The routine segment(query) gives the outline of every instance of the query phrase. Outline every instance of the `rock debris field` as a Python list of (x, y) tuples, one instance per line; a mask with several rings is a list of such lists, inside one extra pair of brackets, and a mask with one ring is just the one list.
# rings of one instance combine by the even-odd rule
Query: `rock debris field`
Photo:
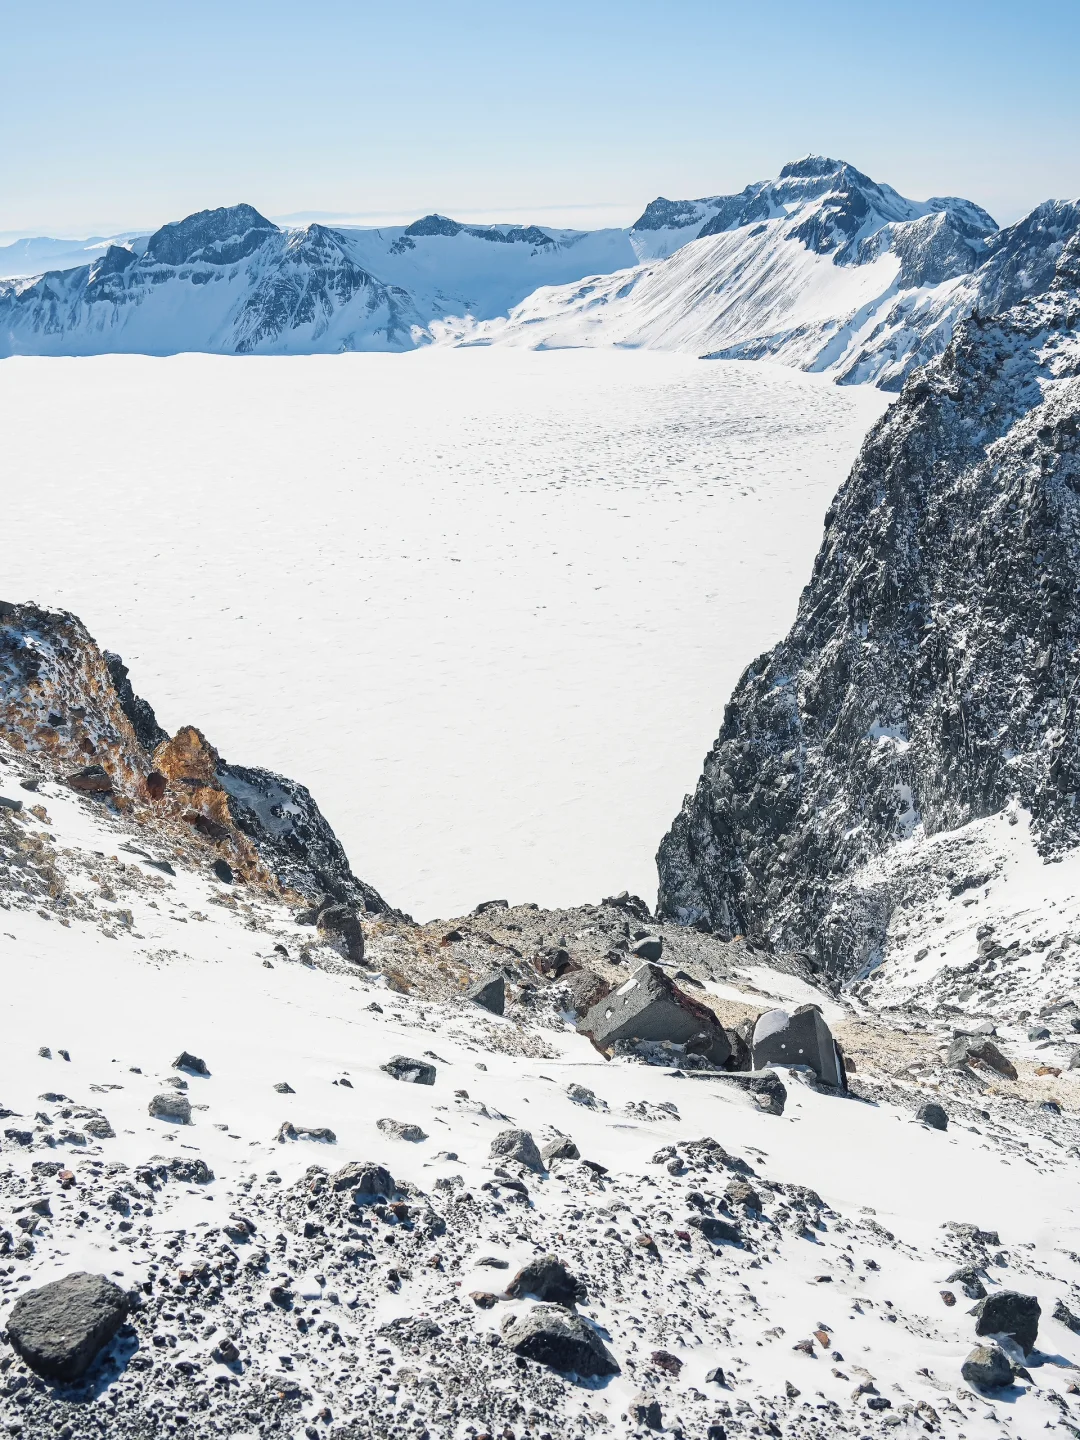
[[(390, 913), (365, 919), (365, 962), (349, 961), (343, 938), (298, 922), (298, 905), (222, 881), (199, 849), (170, 848), (105, 802), (51, 779), (6, 748), (0, 768), (5, 1041), (0, 1061), (0, 1326), (0, 1415), (9, 1435), (109, 1436), (546, 1437), (936, 1434), (1005, 1437), (1080, 1426), (1080, 1240), (1074, 1213), (1079, 1161), (1072, 1074), (1062, 1066), (1053, 1105), (1043, 1100), (1040, 1041), (1002, 1025), (993, 1040), (1017, 1078), (990, 1069), (946, 1026), (897, 1005), (885, 1013), (827, 990), (800, 962), (655, 921), (632, 895), (561, 912), (492, 903), (472, 915), (419, 927)], [(761, 1012), (816, 1003), (847, 1058), (849, 1091), (821, 1086), (807, 1069), (771, 1067), (782, 1112), (684, 1044), (617, 1045), (608, 1059), (574, 1025), (596, 995), (651, 966), (718, 1019), (731, 1041)], [(1068, 1048), (1068, 1006), (1041, 1027)]]

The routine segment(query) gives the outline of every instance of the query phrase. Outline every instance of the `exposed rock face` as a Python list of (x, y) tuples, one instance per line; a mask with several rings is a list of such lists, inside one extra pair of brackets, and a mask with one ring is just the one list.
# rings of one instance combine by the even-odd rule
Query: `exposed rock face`
[(744, 672), (699, 781), (659, 848), (660, 911), (685, 923), (704, 921), (721, 934), (765, 934), (780, 948), (813, 947), (832, 974), (851, 974), (874, 958), (898, 894), (872, 862), (914, 832), (930, 835), (999, 811), (1015, 797), (1032, 812), (1037, 846), (1046, 854), (1080, 840), (1080, 729), (1074, 658), (1080, 638), (1080, 309), (1075, 288), (1080, 242), (1075, 238), (1061, 255), (1053, 290), (996, 318), (967, 320), (944, 355), (909, 381), (893, 408), (875, 427), (827, 516), (823, 543), (788, 637)]
[(50, 1381), (70, 1382), (82, 1376), (125, 1321), (129, 1306), (127, 1294), (104, 1276), (76, 1272), (24, 1294), (16, 1301), (7, 1324), (8, 1336), (14, 1348), (33, 1370)]
[[(14, 746), (80, 793), (95, 796), (167, 833), (207, 842), (215, 861), (225, 862), (235, 879), (280, 893), (310, 897), (325, 894), (339, 904), (370, 913), (390, 912), (378, 893), (353, 875), (344, 851), (306, 787), (267, 771), (227, 764), (197, 728), (185, 725), (171, 738), (158, 724), (152, 708), (135, 694), (120, 656), (101, 651), (82, 623), (70, 613), (0, 602), (0, 723)], [(349, 953), (364, 950), (353, 934)]]

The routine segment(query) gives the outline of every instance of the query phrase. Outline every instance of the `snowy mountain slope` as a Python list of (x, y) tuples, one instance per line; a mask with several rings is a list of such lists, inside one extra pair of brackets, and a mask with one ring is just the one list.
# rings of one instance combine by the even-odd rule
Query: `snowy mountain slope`
[[(812, 157), (785, 167), (777, 181), (752, 186), (737, 196), (675, 208), (676, 216), (691, 217), (687, 228), (664, 226), (669, 210), (646, 211), (631, 236), (656, 234), (657, 259), (612, 275), (593, 275), (577, 285), (538, 290), (504, 320), (436, 327), (444, 337), (466, 343), (522, 345), (537, 348), (583, 345), (649, 346), (720, 358), (768, 358), (852, 383), (870, 382), (897, 391), (908, 373), (944, 349), (959, 318), (974, 311), (996, 311), (1048, 286), (1061, 247), (1080, 226), (1080, 202), (1049, 202), (1003, 232), (973, 203), (948, 197), (913, 203), (841, 162)], [(697, 236), (668, 255), (667, 245), (695, 230)], [(715, 205), (714, 214), (699, 225), (701, 206)]]
[[(785, 1434), (817, 1440), (914, 1432), (999, 1440), (1004, 1411), (1027, 1431), (1074, 1427), (1080, 1343), (1070, 1323), (1080, 1295), (1076, 1077), (1055, 1078), (1055, 1109), (1044, 1108), (1035, 1051), (1009, 1036), (1019, 1076), (990, 1084), (939, 1062), (949, 1030), (902, 1014), (887, 1023), (861, 1011), (837, 1026), (858, 1065), (855, 1097), (826, 1093), (783, 1067), (784, 1113), (766, 1114), (719, 1075), (600, 1056), (561, 1011), (561, 986), (531, 968), (521, 931), (573, 925), (571, 952), (642, 909), (630, 899), (555, 915), (520, 906), (425, 928), (388, 915), (368, 919), (368, 965), (351, 965), (281, 897), (256, 885), (222, 883), (198, 847), (178, 845), (144, 812), (71, 791), (39, 727), (18, 723), (0, 738), (0, 955), (4, 963), (0, 1196), (0, 1418), (11, 1435), (146, 1440), (157, 1434), (454, 1440), (481, 1434), (644, 1436), (659, 1427), (703, 1440)], [(19, 1298), (74, 1270), (106, 1275), (127, 1295), (128, 1320), (81, 1383), (39, 1378), (8, 1347)], [(511, 1350), (515, 1326), (552, 1323), (533, 1293), (510, 1293), (518, 1268), (553, 1253), (582, 1287), (559, 1323), (600, 1339), (615, 1373), (592, 1379)], [(979, 1393), (960, 1373), (976, 1338), (970, 1290), (1034, 1295), (1042, 1308), (1036, 1342), (1005, 1387)], [(723, 958), (747, 948), (664, 925), (689, 984), (717, 976), (751, 1015), (796, 981), (758, 952), (752, 983)], [(507, 1128), (570, 1145), (567, 1156), (528, 1166), (492, 1151)], [(495, 967), (508, 978), (506, 1014), (492, 1015), (464, 998), (461, 982)], [(431, 1062), (431, 1084), (405, 1084), (381, 1068), (401, 1053)], [(931, 1096), (951, 1113), (946, 1133), (913, 1122), (914, 1109)], [(88, 684), (85, 717), (95, 724), (112, 702)], [(801, 992), (837, 1013), (835, 998), (800, 979)], [(73, 631), (71, 660), (86, 653)]]
[[(896, 404), (873, 429), (827, 517), (824, 541), (787, 639), (749, 666), (733, 696), (693, 797), (688, 795), (659, 852), (662, 909), (689, 922), (703, 916), (723, 933), (760, 929), (778, 943), (815, 948), (832, 973), (851, 978), (882, 959), (889, 927), (907, 932), (906, 912), (935, 903), (934, 865), (923, 874), (901, 845), (950, 832), (1018, 805), (1031, 814), (1031, 839), (1046, 862), (1074, 853), (1079, 843), (1080, 743), (1075, 702), (1078, 613), (1080, 449), (1080, 236), (1059, 253), (1052, 288), (998, 316), (964, 320), (946, 354), (908, 381)], [(957, 894), (982, 890), (1005, 861), (945, 871)]]
[(408, 349), (429, 339), (429, 323), (447, 314), (488, 316), (505, 312), (539, 284), (562, 283), (599, 267), (614, 268), (634, 259), (625, 231), (574, 232), (515, 226), (463, 226), (439, 216), (384, 230), (335, 230), (316, 223), (295, 231), (281, 230), (248, 205), (195, 214), (158, 230), (140, 247), (111, 245), (90, 264), (0, 285), (0, 354), (173, 353), (192, 349), (226, 353), (324, 353), (358, 349)]

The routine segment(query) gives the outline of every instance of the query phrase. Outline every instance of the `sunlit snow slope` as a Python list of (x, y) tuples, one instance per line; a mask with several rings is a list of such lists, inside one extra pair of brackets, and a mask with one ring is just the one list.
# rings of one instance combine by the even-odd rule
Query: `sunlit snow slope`
[(4, 598), (68, 606), (120, 651), (170, 729), (194, 719), (228, 759), (254, 755), (283, 774), (304, 775), (361, 874), (417, 916), (460, 913), (491, 893), (548, 903), (589, 899), (627, 887), (652, 895), (654, 845), (697, 773), (720, 711), (747, 659), (773, 643), (789, 624), (821, 533), (822, 516), (885, 397), (770, 365), (703, 364), (662, 354), (425, 351), (402, 357), (13, 359), (0, 366), (0, 412), (6, 459)]
[(771, 359), (849, 383), (871, 383), (898, 390), (906, 374), (944, 349), (960, 316), (1004, 309), (1049, 284), (1062, 243), (1080, 227), (1080, 204), (1050, 201), (1002, 232), (988, 214), (969, 201), (948, 197), (912, 202), (841, 161), (810, 156), (784, 167), (776, 180), (753, 185), (738, 195), (693, 202), (653, 201), (631, 232), (641, 263), (617, 273), (593, 275), (576, 284), (538, 289), (505, 317), (482, 323), (470, 319), (434, 328), (453, 343), (504, 344), (541, 348), (614, 345), (665, 349), (717, 358)]

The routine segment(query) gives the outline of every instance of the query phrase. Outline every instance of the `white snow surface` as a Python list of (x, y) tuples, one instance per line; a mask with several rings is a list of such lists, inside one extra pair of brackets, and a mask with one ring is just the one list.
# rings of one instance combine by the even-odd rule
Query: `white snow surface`
[(0, 420), (5, 438), (4, 597), (74, 610), (102, 645), (123, 655), (135, 684), (169, 730), (194, 722), (230, 761), (269, 767), (308, 785), (344, 844), (356, 872), (418, 918), (463, 913), (486, 897), (569, 905), (626, 889), (654, 895), (653, 854), (715, 734), (723, 706), (745, 664), (784, 634), (820, 539), (822, 516), (886, 397), (766, 364), (698, 362), (665, 354), (584, 351), (540, 355), (502, 349), (327, 357), (10, 359), (0, 365)]

